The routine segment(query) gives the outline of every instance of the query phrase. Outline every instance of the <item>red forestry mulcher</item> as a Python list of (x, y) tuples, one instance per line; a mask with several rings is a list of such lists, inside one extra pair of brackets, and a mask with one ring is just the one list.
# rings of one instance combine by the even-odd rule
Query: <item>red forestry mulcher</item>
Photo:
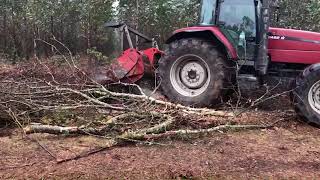
[[(130, 36), (130, 32), (141, 37), (147, 41), (152, 42), (152, 40), (123, 24), (108, 25), (108, 27), (121, 28), (123, 33), (127, 36), (130, 48), (123, 53), (114, 67), (118, 68), (113, 75), (119, 80), (135, 82), (141, 78), (145, 71), (151, 71), (157, 66), (157, 73), (161, 81), (162, 92), (169, 100), (186, 105), (197, 106), (209, 106), (216, 103), (235, 85), (242, 87), (252, 87), (264, 85), (266, 76), (273, 76), (295, 78), (293, 97), (298, 114), (302, 116), (309, 122), (320, 125), (320, 33), (289, 29), (269, 27), (269, 23), (273, 7), (268, 0), (202, 0), (199, 22), (197, 26), (180, 29), (174, 32), (172, 36), (166, 41), (168, 45), (164, 53), (155, 46), (150, 49), (139, 51), (134, 48)], [(154, 58), (160, 56), (160, 60)]]

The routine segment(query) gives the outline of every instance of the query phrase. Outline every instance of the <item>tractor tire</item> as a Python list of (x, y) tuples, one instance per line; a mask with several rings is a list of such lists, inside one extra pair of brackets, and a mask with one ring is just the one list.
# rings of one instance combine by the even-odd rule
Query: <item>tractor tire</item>
[(316, 70), (311, 72), (306, 76), (305, 77), (299, 76), (296, 80), (296, 87), (293, 93), (293, 100), (295, 105), (295, 109), (298, 115), (305, 121), (310, 124), (314, 124), (315, 125), (320, 126), (320, 70)]
[(232, 69), (227, 60), (226, 56), (219, 51), (216, 47), (209, 42), (201, 39), (191, 38), (174, 41), (170, 44), (166, 50), (164, 56), (160, 60), (157, 74), (161, 85), (160, 85), (163, 93), (169, 100), (173, 102), (196, 107), (206, 107), (219, 104), (223, 96), (228, 90), (232, 77)]

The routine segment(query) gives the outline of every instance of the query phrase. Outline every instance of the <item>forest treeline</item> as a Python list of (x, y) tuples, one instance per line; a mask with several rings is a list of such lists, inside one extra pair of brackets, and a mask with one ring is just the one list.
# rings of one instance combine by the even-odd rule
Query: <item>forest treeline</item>
[[(68, 53), (64, 46), (68, 47), (73, 54), (86, 54), (87, 50), (96, 47), (100, 52), (109, 53), (116, 50), (115, 41), (115, 37), (111, 36), (103, 26), (104, 23), (110, 21), (123, 21), (128, 22), (131, 26), (148, 35), (157, 39), (161, 45), (172, 31), (178, 28), (195, 24), (197, 22), (200, 0), (0, 0), (0, 57), (6, 57), (13, 62), (30, 59), (36, 55), (44, 57), (49, 57), (58, 53)], [(275, 26), (315, 31), (320, 32), (320, 1), (316, 0), (280, 0), (280, 19), (271, 23)]]

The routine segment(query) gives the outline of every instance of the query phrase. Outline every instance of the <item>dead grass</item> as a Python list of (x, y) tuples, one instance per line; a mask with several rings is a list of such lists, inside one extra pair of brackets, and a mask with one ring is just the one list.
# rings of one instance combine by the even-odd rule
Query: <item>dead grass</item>
[[(0, 163), (0, 178), (7, 179), (23, 179), (27, 178), (34, 179), (152, 179), (186, 179), (190, 178), (201, 179), (213, 178), (218, 179), (242, 179), (255, 178), (259, 179), (268, 177), (279, 178), (320, 178), (320, 149), (320, 133), (318, 129), (297, 121), (295, 116), (291, 115), (288, 122), (283, 122), (276, 128), (269, 130), (238, 132), (218, 133), (198, 139), (168, 139), (161, 142), (164, 146), (156, 145), (151, 146), (137, 145), (111, 149), (79, 160), (57, 165), (54, 159), (36, 144), (21, 137), (17, 130), (13, 130), (4, 136), (0, 137), (0, 143), (2, 147), (0, 151), (1, 156)], [(36, 138), (58, 157), (63, 159), (104, 145), (104, 140), (91, 137), (69, 137), (46, 135), (32, 135), (32, 138)], [(275, 121), (284, 117), (282, 113), (275, 111), (250, 111), (237, 121), (244, 123), (252, 122), (259, 123)]]

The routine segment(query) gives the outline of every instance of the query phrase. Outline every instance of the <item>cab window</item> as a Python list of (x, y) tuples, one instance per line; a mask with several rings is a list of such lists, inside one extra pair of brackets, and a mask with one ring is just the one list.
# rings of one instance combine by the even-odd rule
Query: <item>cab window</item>
[(199, 25), (214, 25), (215, 21), (215, 14), (216, 4), (216, 0), (202, 0), (201, 4), (200, 21)]
[(221, 4), (220, 8), (220, 12), (219, 23), (222, 23), (224, 27), (225, 28), (232, 31), (237, 34), (240, 35), (240, 33), (244, 31), (247, 38), (248, 37), (256, 37), (256, 25), (255, 18), (256, 20), (255, 9), (255, 5), (253, 0), (224, 0)]

